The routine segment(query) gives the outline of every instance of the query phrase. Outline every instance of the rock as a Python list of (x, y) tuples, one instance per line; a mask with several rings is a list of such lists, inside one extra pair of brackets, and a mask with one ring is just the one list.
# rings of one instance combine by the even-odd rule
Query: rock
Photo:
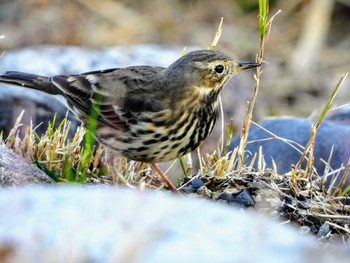
[(327, 221), (323, 223), (320, 228), (317, 234), (317, 237), (326, 237), (327, 235), (328, 233), (329, 235), (330, 230), (330, 226), (328, 222)]
[[(183, 47), (172, 48), (168, 47), (163, 47), (154, 45), (115, 47), (100, 49), (94, 49), (72, 46), (63, 46), (48, 45), (44, 46), (29, 47), (12, 51), (8, 51), (1, 57), (0, 64), (0, 72), (15, 70), (44, 75), (67, 74), (73, 74), (96, 70), (120, 67), (124, 67), (134, 65), (144, 65), (167, 66), (181, 56)], [(191, 47), (188, 51), (194, 50)]]
[[(200, 193), (203, 190), (199, 190), (200, 188), (204, 186), (204, 184), (202, 180), (198, 178), (193, 178), (195, 179), (191, 180), (190, 184), (185, 186), (181, 187), (181, 191), (185, 192), (186, 193), (194, 193), (198, 191), (198, 189)], [(206, 190), (208, 190), (207, 187)]]
[(0, 112), (0, 131), (4, 131), (4, 137), (7, 137), (22, 110), (25, 110), (23, 117), (20, 122), (24, 125), (18, 130), (20, 131), (19, 135), (23, 138), (27, 128), (29, 128), (31, 120), (33, 123), (33, 128), (35, 128), (35, 132), (40, 136), (46, 132), (49, 122), (52, 122), (55, 113), (57, 114), (56, 119), (56, 126), (58, 126), (66, 115), (71, 122), (71, 126), (70, 129), (71, 133), (75, 132), (80, 123), (68, 110), (63, 104), (53, 97), (46, 94), (28, 89), (0, 84), (0, 104), (2, 105), (2, 109)]
[(336, 122), (342, 124), (350, 125), (350, 105), (348, 104), (344, 106), (331, 113), (329, 117), (327, 117), (327, 120), (329, 120), (333, 122)]
[(250, 192), (246, 189), (237, 194), (226, 193), (226, 192), (221, 194), (218, 198), (220, 200), (226, 201), (227, 203), (232, 204), (244, 206), (254, 206), (255, 203), (253, 198)]
[(136, 263), (179, 262), (203, 263), (210, 262), (259, 262), (264, 263), (291, 262), (330, 262), (347, 263), (350, 259), (350, 253), (342, 246), (330, 246), (324, 249), (313, 238), (300, 235), (297, 230), (289, 226), (283, 226), (260, 214), (244, 211), (202, 199), (178, 196), (157, 192), (124, 191), (120, 189), (103, 187), (87, 188), (61, 186), (53, 188), (28, 188), (0, 191), (0, 248), (1, 262), (78, 262), (132, 262)]
[(196, 192), (199, 196), (206, 198), (211, 198), (212, 194), (212, 191), (209, 189), (204, 185), (200, 187), (199, 187)]
[(192, 187), (196, 189), (197, 189), (203, 186), (204, 184), (202, 180), (198, 178), (196, 178), (192, 180), (191, 183)]
[(42, 171), (31, 164), (25, 159), (11, 150), (0, 144), (0, 187), (16, 187), (25, 185), (46, 184), (53, 184), (54, 182), (51, 178)]
[[(270, 134), (257, 126), (252, 126), (249, 133), (248, 141), (255, 141), (247, 145), (246, 150), (247, 163), (249, 163), (254, 153), (258, 152), (260, 146), (262, 149), (267, 168), (273, 168), (273, 160), (277, 167), (278, 173), (285, 173), (290, 171), (293, 164), (297, 164), (301, 156), (302, 149), (297, 145), (305, 146), (310, 138), (312, 121), (304, 119), (294, 118), (270, 118), (259, 123), (263, 128), (280, 137), (289, 140), (299, 151), (294, 148), (287, 143), (279, 139), (275, 138)], [(314, 154), (315, 158), (314, 165), (319, 175), (323, 175), (325, 168), (323, 160), (327, 161), (329, 159), (332, 147), (334, 146), (332, 157), (330, 163), (331, 169), (337, 169), (344, 165), (346, 165), (350, 157), (350, 126), (345, 124), (328, 121), (324, 121), (317, 132)], [(238, 146), (240, 137), (236, 136), (232, 141), (230, 148), (232, 150)], [(305, 161), (302, 168), (305, 168)], [(350, 183), (350, 176), (347, 181)], [(263, 140), (267, 138), (272, 138), (268, 140)]]

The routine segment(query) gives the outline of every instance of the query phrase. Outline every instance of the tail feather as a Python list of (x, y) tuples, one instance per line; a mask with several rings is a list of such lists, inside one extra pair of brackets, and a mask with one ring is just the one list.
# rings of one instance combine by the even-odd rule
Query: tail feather
[(0, 82), (14, 85), (19, 86), (27, 87), (33, 89), (42, 91), (53, 95), (60, 94), (60, 90), (51, 82), (51, 78), (43, 76), (33, 74), (14, 71), (9, 71), (4, 74), (0, 76)]

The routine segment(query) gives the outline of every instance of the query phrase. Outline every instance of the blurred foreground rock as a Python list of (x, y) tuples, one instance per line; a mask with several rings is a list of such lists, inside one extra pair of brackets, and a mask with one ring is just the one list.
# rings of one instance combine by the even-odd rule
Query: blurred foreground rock
[(0, 187), (18, 187), (24, 185), (47, 184), (53, 184), (54, 182), (51, 178), (42, 171), (35, 167), (31, 164), (25, 159), (11, 150), (0, 144)]
[(141, 262), (146, 263), (169, 262), (209, 263), (232, 262), (290, 263), (301, 262), (327, 262), (347, 263), (350, 259), (350, 253), (341, 246), (337, 247), (330, 246), (325, 249), (312, 238), (303, 236), (291, 227), (283, 226), (262, 215), (251, 213), (201, 199), (169, 195), (164, 193), (128, 191), (112, 188), (100, 188), (58, 187), (56, 188), (30, 188), (0, 191), (0, 261), (4, 263), (13, 262), (58, 262), (104, 262)]

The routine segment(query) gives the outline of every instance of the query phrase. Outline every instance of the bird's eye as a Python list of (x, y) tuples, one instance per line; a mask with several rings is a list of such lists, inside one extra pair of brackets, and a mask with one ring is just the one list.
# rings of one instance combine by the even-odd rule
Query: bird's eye
[(216, 66), (215, 66), (214, 70), (216, 71), (214, 72), (221, 74), (224, 70), (224, 66), (220, 64)]

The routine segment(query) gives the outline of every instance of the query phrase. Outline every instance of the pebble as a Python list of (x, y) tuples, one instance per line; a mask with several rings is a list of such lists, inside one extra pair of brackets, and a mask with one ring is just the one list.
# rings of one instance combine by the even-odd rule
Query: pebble
[(227, 193), (223, 193), (219, 196), (219, 200), (223, 200), (227, 202), (228, 203), (236, 204), (244, 206), (254, 206), (255, 203), (253, 198), (251, 194), (248, 190), (244, 190), (239, 193), (240, 194), (235, 195)]

